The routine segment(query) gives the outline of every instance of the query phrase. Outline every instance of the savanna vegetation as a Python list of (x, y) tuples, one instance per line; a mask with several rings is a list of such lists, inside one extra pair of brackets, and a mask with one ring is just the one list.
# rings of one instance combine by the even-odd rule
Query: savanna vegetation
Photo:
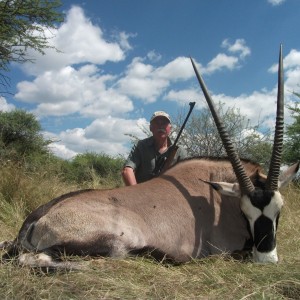
[[(261, 124), (251, 125), (249, 121), (245, 116), (241, 114), (240, 110), (234, 107), (226, 109), (224, 103), (218, 103), (217, 107), (219, 115), (221, 116), (226, 128), (235, 144), (236, 149), (241, 157), (260, 163), (266, 170), (269, 166), (272, 148), (272, 133), (268, 130), (261, 131)], [(210, 112), (209, 108), (207, 107), (193, 112), (180, 139), (180, 143), (186, 147), (189, 154), (191, 156), (218, 157), (227, 156), (216, 126)], [(185, 115), (181, 110), (175, 119), (175, 132), (179, 131), (179, 129), (185, 117)]]
[(288, 106), (288, 108), (291, 112), (292, 117), (294, 121), (293, 122), (293, 123), (287, 126), (286, 133), (284, 159), (287, 163), (291, 163), (291, 162), (296, 160), (300, 161), (300, 109), (299, 107), (300, 93), (293, 92), (295, 93), (292, 93), (296, 96), (298, 101), (294, 101), (294, 106)]
[[(279, 226), (278, 237), (278, 250), (281, 263), (274, 265), (261, 265), (229, 259), (225, 255), (196, 260), (180, 265), (171, 265), (155, 261), (150, 258), (130, 258), (122, 260), (106, 259), (85, 259), (89, 263), (84, 271), (44, 273), (39, 270), (19, 267), (12, 261), (0, 265), (0, 291), (1, 299), (300, 299), (300, 242), (299, 235), (300, 223), (299, 218), (300, 210), (299, 187), (292, 183), (284, 192), (286, 200)], [(27, 215), (38, 206), (64, 193), (83, 188), (109, 188), (121, 186), (120, 171), (123, 161), (123, 157), (112, 157), (106, 154), (88, 153), (78, 155), (72, 161), (66, 161), (54, 156), (47, 148), (52, 142), (43, 138), (40, 125), (34, 116), (23, 111), (14, 111), (8, 113), (0, 112), (0, 240), (9, 240), (14, 238)], [(0, 2), (0, 94), (9, 92), (9, 77), (7, 73), (11, 62), (21, 63), (31, 61), (27, 50), (32, 49), (43, 53), (45, 49), (51, 47), (48, 41), (49, 34), (64, 17), (58, 9), (61, 4), (58, 0), (5, 0)], [(232, 132), (242, 155), (245, 154), (267, 166), (270, 147), (268, 134), (261, 136), (249, 127), (237, 110), (228, 110), (225, 114), (228, 128)], [(223, 155), (222, 146), (217, 154), (211, 151), (219, 141), (208, 112), (204, 111), (193, 117), (182, 138), (182, 143), (186, 145), (191, 155)], [(299, 134), (299, 111), (295, 110), (295, 123), (288, 130), (286, 162), (293, 161), (299, 152), (296, 138)], [(178, 125), (182, 123), (179, 115)], [(83, 259), (74, 256), (74, 260)]]
[[(299, 187), (293, 183), (283, 191), (286, 201), (280, 221), (278, 235), (278, 250), (280, 258), (280, 264), (261, 265), (245, 262), (236, 261), (225, 256), (219, 256), (196, 260), (180, 265), (172, 265), (156, 261), (147, 257), (136, 257), (124, 259), (113, 259), (105, 258), (93, 259), (85, 258), (88, 267), (81, 271), (74, 271), (46, 273), (15, 265), (13, 261), (0, 265), (0, 290), (2, 299), (221, 299), (299, 299), (300, 289), (300, 240), (299, 233), (300, 223), (299, 218), (300, 210)], [(38, 206), (63, 193), (84, 188), (109, 188), (121, 186), (120, 170), (123, 162), (123, 157), (111, 157), (105, 154), (88, 153), (77, 155), (73, 160), (67, 161), (57, 158), (47, 149), (51, 141), (43, 139), (38, 121), (30, 114), (19, 110), (7, 113), (0, 112), (0, 139), (1, 143), (0, 164), (0, 240), (9, 240), (14, 238), (27, 215)], [(82, 260), (78, 256), (73, 260)]]

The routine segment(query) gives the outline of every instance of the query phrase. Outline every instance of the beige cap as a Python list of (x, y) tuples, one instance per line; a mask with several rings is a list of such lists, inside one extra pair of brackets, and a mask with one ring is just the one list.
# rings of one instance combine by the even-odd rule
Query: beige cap
[(155, 112), (154, 112), (151, 118), (150, 122), (151, 122), (157, 117), (164, 117), (168, 119), (169, 121), (170, 122), (171, 122), (171, 118), (170, 118), (169, 114), (165, 113), (167, 112), (161, 111), (157, 111)]

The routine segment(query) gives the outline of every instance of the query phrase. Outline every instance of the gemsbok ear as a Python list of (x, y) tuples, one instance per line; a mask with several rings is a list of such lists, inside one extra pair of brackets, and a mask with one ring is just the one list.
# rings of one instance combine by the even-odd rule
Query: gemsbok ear
[(240, 187), (238, 183), (219, 182), (206, 181), (202, 180), (204, 182), (208, 184), (215, 190), (219, 192), (220, 194), (233, 197), (240, 197), (241, 195)]
[(289, 184), (294, 178), (295, 178), (297, 173), (299, 169), (299, 166), (300, 162), (297, 162), (283, 171), (279, 178), (278, 184), (278, 188), (282, 188)]

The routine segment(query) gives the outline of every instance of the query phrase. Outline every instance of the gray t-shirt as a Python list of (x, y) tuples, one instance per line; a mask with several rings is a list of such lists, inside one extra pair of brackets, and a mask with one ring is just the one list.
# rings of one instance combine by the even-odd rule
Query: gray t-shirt
[[(139, 141), (132, 149), (123, 167), (131, 167), (135, 172), (135, 176), (138, 183), (144, 182), (153, 178), (153, 172), (155, 168), (155, 164), (157, 160), (161, 154), (155, 149), (154, 140), (153, 136)], [(187, 153), (185, 149), (179, 146), (171, 165), (175, 164), (178, 161), (183, 159), (187, 157)], [(169, 146), (172, 144), (169, 140)]]

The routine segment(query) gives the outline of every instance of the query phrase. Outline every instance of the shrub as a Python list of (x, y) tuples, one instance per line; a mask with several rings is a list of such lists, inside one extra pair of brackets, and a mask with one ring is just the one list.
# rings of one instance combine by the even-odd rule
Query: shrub
[(91, 152), (86, 153), (77, 155), (73, 160), (64, 164), (64, 175), (67, 180), (76, 182), (78, 184), (86, 186), (87, 185), (91, 187), (107, 186), (111, 187), (120, 186), (122, 185), (121, 172), (122, 167), (124, 162), (124, 158), (120, 157), (112, 157), (106, 154), (99, 154)]

